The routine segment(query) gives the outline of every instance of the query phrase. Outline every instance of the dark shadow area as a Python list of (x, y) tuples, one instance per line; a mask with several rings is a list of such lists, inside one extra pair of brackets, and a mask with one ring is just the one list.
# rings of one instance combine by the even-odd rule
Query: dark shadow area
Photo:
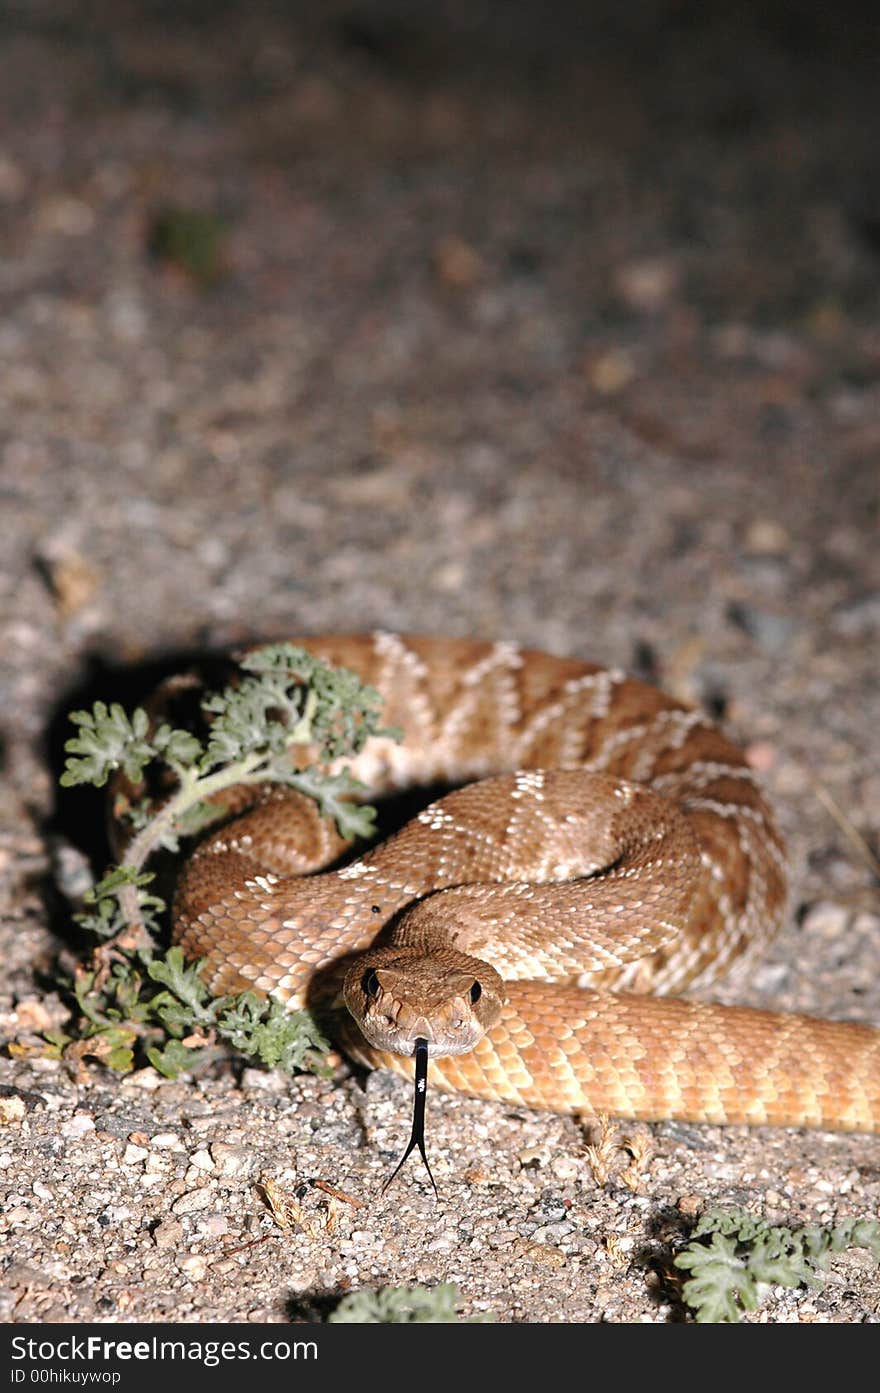
[[(96, 0), (86, 8), (71, 0), (8, 7), (0, 31), (40, 42), (63, 44), (91, 59), (94, 87), (80, 99), (162, 106), (183, 116), (213, 117), (249, 102), (259, 102), (308, 77), (323, 64), (345, 71), (353, 84), (373, 78), (407, 93), (442, 80), (458, 90), (478, 90), (489, 100), (502, 91), (524, 104), (546, 101), (551, 120), (561, 116), (594, 130), (599, 105), (609, 107), (600, 128), (610, 143), (629, 137), (625, 93), (635, 83), (647, 94), (660, 129), (679, 139), (695, 121), (708, 134), (730, 140), (755, 132), (779, 108), (833, 117), (842, 100), (868, 102), (876, 67), (878, 38), (875, 7), (857, 0), (831, 7), (814, 0), (709, 0), (644, 0), (622, 6), (609, 0), (586, 4), (565, 0), (550, 7), (531, 0), (332, 0), (317, 6), (302, 0), (186, 0)], [(867, 242), (877, 245), (877, 195), (855, 185), (851, 190), (852, 216)], [(200, 46), (188, 64), (172, 52), (168, 38), (193, 40)], [(234, 54), (222, 86), (214, 81), (224, 48)], [(286, 62), (274, 44), (280, 35), (294, 57)], [(588, 84), (600, 72), (601, 87)]]
[(636, 1249), (633, 1255), (633, 1263), (645, 1273), (647, 1290), (654, 1306), (669, 1306), (668, 1324), (691, 1323), (693, 1316), (682, 1299), (682, 1285), (686, 1275), (674, 1266), (674, 1258), (694, 1226), (694, 1221), (685, 1217), (676, 1208), (664, 1207), (655, 1211), (646, 1221), (647, 1241)]
[(285, 1304), (285, 1313), (292, 1324), (324, 1324), (327, 1318), (336, 1308), (347, 1293), (343, 1290), (336, 1290), (316, 1288), (288, 1298)]
[[(100, 653), (86, 655), (80, 677), (59, 698), (45, 732), (44, 746), (55, 792), (55, 807), (40, 829), (50, 847), (71, 847), (86, 858), (92, 876), (98, 880), (116, 859), (110, 837), (110, 790), (85, 784), (64, 788), (60, 783), (66, 760), (65, 744), (77, 733), (69, 713), (91, 709), (96, 702), (117, 703), (128, 713), (149, 703), (159, 687), (173, 677), (185, 673), (177, 698), (169, 700), (168, 717), (188, 730), (197, 728), (200, 714), (192, 693), (224, 685), (232, 668), (228, 656), (178, 649), (135, 663), (118, 663)], [(79, 954), (95, 947), (95, 940), (80, 929), (73, 916), (78, 909), (77, 896), (61, 885), (58, 867), (55, 874), (44, 877), (38, 887), (45, 904), (49, 927), (62, 946)], [(179, 858), (160, 851), (150, 862), (157, 893), (167, 898), (172, 891)], [(147, 786), (153, 795), (161, 791), (154, 779)]]
[[(59, 698), (45, 733), (46, 756), (57, 789), (55, 810), (44, 830), (49, 834), (62, 835), (87, 856), (95, 869), (99, 872), (110, 858), (110, 845), (107, 834), (108, 790), (84, 784), (65, 789), (58, 783), (66, 763), (65, 743), (77, 733), (69, 718), (71, 712), (91, 709), (95, 702), (118, 703), (130, 714), (136, 707), (147, 705), (161, 684), (177, 674), (191, 675), (205, 691), (223, 685), (232, 669), (228, 656), (190, 650), (170, 651), (137, 663), (117, 663), (100, 654), (85, 655), (82, 677)], [(188, 729), (195, 729), (199, 712), (192, 696), (197, 687), (185, 685), (168, 710), (168, 719)]]

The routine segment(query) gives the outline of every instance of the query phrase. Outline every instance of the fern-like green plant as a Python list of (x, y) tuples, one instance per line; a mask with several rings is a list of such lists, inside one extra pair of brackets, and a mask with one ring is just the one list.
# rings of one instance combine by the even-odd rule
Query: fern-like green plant
[[(96, 701), (90, 710), (70, 714), (78, 732), (64, 745), (68, 757), (60, 782), (65, 787), (89, 784), (101, 789), (117, 772), (138, 787), (150, 765), (171, 776), (172, 790), (155, 802), (145, 794), (124, 811), (131, 835), (123, 856), (85, 896), (86, 908), (77, 921), (100, 942), (89, 964), (79, 969), (72, 987), (80, 1018), (72, 1029), (47, 1033), (43, 1051), (78, 1061), (91, 1056), (115, 1069), (130, 1070), (141, 1055), (169, 1077), (194, 1064), (216, 1037), (270, 1066), (288, 1069), (318, 1066), (328, 1044), (308, 1012), (287, 1012), (281, 1004), (248, 993), (214, 999), (201, 981), (198, 964), (185, 964), (180, 950), (158, 951), (167, 905), (153, 890), (148, 862), (158, 850), (178, 851), (181, 840), (224, 816), (223, 792), (233, 787), (278, 782), (313, 798), (347, 841), (371, 836), (376, 810), (360, 801), (365, 791), (345, 769), (328, 765), (357, 754), (372, 735), (398, 736), (380, 726), (381, 696), (349, 670), (333, 668), (297, 646), (281, 643), (259, 647), (242, 659), (240, 679), (201, 703), (209, 721), (205, 739), (163, 723), (154, 727), (143, 708), (129, 714), (119, 705)], [(30, 1047), (12, 1044), (12, 1053), (31, 1053)]]
[[(327, 1318), (328, 1323), (452, 1323), (462, 1319), (458, 1313), (460, 1294), (456, 1284), (446, 1283), (432, 1288), (420, 1287), (387, 1287), (376, 1290), (363, 1289), (346, 1295)], [(493, 1320), (491, 1315), (482, 1313), (466, 1318), (473, 1322), (487, 1322)]]
[(818, 1288), (824, 1283), (820, 1273), (827, 1268), (833, 1254), (851, 1246), (868, 1248), (880, 1262), (880, 1223), (870, 1219), (847, 1218), (831, 1228), (812, 1225), (797, 1229), (770, 1225), (766, 1220), (735, 1210), (711, 1209), (704, 1214), (693, 1231), (689, 1243), (674, 1259), (675, 1266), (691, 1275), (683, 1284), (682, 1295), (698, 1322), (737, 1323), (743, 1313), (757, 1310), (773, 1286)]

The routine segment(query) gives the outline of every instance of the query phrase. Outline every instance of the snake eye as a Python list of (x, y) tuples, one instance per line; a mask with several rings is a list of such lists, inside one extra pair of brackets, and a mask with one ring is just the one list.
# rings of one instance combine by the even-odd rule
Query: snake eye
[(364, 976), (361, 983), (364, 993), (372, 999), (376, 999), (380, 991), (380, 983), (376, 971), (370, 968)]
[(482, 993), (482, 988), (479, 981), (475, 981), (471, 987), (469, 995), (471, 1003), (475, 1004), (480, 1000)]

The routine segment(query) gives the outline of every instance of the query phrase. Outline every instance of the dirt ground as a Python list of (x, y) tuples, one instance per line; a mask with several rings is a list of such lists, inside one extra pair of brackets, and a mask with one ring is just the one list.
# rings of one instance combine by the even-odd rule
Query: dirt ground
[[(58, 721), (82, 694), (115, 696), (126, 673), (170, 652), (293, 632), (382, 628), (500, 638), (631, 668), (721, 716), (763, 767), (791, 845), (794, 885), (789, 923), (760, 971), (721, 998), (880, 1024), (877, 703), (880, 429), (880, 224), (875, 20), (855, 7), (657, 3), (542, 6), (518, 0), (299, 4), (19, 0), (0, 18), (0, 591), (2, 964), (0, 1034), (18, 1038), (61, 1018), (57, 964), (74, 942), (57, 872), (69, 888), (103, 836), (95, 800), (58, 800)], [(124, 1078), (96, 1066), (82, 1084), (59, 1061), (0, 1058), (2, 1321), (294, 1321), (320, 1318), (345, 1290), (454, 1281), (466, 1316), (490, 1311), (499, 1322), (670, 1322), (685, 1318), (670, 1272), (671, 1251), (701, 1208), (723, 1203), (790, 1224), (879, 1215), (880, 1139), (800, 1131), (655, 1125), (638, 1173), (597, 1180), (578, 1121), (433, 1094), (428, 1109), (437, 1202), (414, 1166), (383, 1199), (378, 1190), (408, 1133), (409, 1086), (392, 1076), (289, 1079), (229, 1062), (170, 1083), (146, 1068)], [(837, 1256), (822, 1291), (772, 1291), (753, 1322), (877, 1322), (880, 1276), (869, 1252)], [(303, 1207), (302, 1223), (282, 1233), (254, 1185), (265, 1175)], [(364, 1202), (331, 1204), (317, 1177)]]

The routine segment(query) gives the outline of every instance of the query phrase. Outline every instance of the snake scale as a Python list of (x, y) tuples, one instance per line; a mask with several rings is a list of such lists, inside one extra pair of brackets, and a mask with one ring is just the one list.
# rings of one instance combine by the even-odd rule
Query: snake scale
[(402, 744), (374, 736), (350, 767), (374, 795), (437, 784), (453, 787), (380, 845), (340, 865), (341, 842), (308, 799), (273, 787), (201, 843), (181, 873), (175, 904), (175, 937), (189, 957), (205, 958), (205, 978), (214, 993), (255, 989), (295, 1006), (312, 1003), (334, 1012), (336, 1039), (355, 1061), (409, 1072), (415, 1037), (428, 1038), (435, 1082), (441, 1088), (543, 1109), (635, 1119), (808, 1126), (880, 1132), (880, 1031), (864, 1026), (680, 999), (673, 993), (707, 986), (730, 968), (745, 969), (784, 919), (787, 895), (786, 853), (774, 819), (746, 756), (705, 715), (622, 673), (502, 643), (378, 634), (295, 639), (318, 657), (353, 670), (382, 693), (384, 720), (404, 729)]

